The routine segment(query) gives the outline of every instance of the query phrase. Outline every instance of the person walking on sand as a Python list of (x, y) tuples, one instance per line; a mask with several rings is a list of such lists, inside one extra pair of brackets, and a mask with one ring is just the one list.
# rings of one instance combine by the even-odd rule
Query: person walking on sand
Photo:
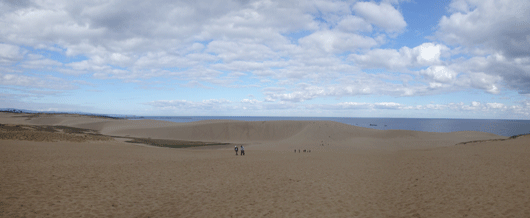
[(245, 153), (243, 145), (241, 145), (241, 156), (245, 155)]
[(237, 157), (238, 154), (238, 147), (236, 145), (234, 149)]

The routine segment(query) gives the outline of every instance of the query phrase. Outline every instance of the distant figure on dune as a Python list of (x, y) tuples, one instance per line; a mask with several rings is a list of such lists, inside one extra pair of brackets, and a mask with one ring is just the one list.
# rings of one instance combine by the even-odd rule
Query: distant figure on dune
[(243, 145), (241, 145), (241, 156), (245, 155), (245, 153)]
[(236, 145), (234, 149), (237, 157), (238, 154), (238, 147)]

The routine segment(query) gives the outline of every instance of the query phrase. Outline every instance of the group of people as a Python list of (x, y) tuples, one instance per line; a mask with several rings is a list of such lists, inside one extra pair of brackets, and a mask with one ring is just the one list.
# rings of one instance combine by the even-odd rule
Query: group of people
[[(241, 154), (242, 156), (246, 154), (245, 153), (243, 145), (241, 145)], [(234, 149), (236, 153), (236, 157), (238, 154), (238, 148), (236, 145)]]

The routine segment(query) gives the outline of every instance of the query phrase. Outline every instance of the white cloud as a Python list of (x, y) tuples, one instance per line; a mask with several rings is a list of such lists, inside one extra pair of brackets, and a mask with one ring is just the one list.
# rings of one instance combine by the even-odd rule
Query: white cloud
[(420, 70), (420, 75), (423, 75), (429, 78), (430, 80), (441, 83), (452, 83), (457, 77), (457, 72), (456, 72), (449, 68), (444, 66), (431, 66), (425, 70)]
[(490, 109), (504, 109), (507, 107), (504, 104), (500, 103), (486, 103), (487, 108)]
[(488, 92), (492, 94), (498, 94), (500, 91), (498, 86), (500, 86), (498, 84), (501, 79), (499, 76), (492, 76), (487, 74), (481, 73), (474, 73), (469, 75), (469, 80), (471, 85), (476, 88), (483, 89)]
[(469, 105), (462, 102), (457, 103), (453, 102), (445, 104), (409, 105), (406, 105), (394, 102), (378, 102), (374, 103), (360, 102), (343, 102), (335, 104), (326, 105), (312, 104), (306, 105), (306, 108), (311, 109), (338, 110), (375, 110), (379, 109), (388, 110), (408, 110), (431, 111), (452, 111), (460, 113), (466, 113), (470, 112), (475, 113), (491, 113), (500, 112), (513, 113), (522, 115), (526, 115), (530, 114), (530, 102), (526, 106), (524, 101), (519, 105), (508, 106), (502, 103), (492, 102), (480, 103), (482, 102), (472, 101)]
[(473, 0), (454, 0), (450, 5), (450, 9), (454, 12), (448, 17), (444, 15), (440, 21), (437, 36), (448, 43), (455, 44), (459, 44), (472, 47), (477, 46), (486, 46), (488, 48), (500, 51), (506, 56), (515, 57), (528, 56), (530, 49), (530, 13), (530, 4), (524, 0), (485, 0), (481, 1)]
[(473, 101), (469, 103), (459, 102), (452, 102), (444, 104), (420, 104), (410, 105), (394, 102), (362, 102), (348, 101), (331, 104), (321, 104), (313, 103), (301, 104), (285, 101), (276, 102), (264, 101), (258, 101), (254, 99), (243, 99), (239, 101), (230, 101), (223, 99), (211, 99), (202, 101), (172, 100), (159, 100), (146, 103), (146, 104), (158, 109), (177, 112), (190, 112), (199, 113), (210, 110), (212, 108), (219, 112), (228, 113), (235, 111), (258, 111), (262, 112), (281, 111), (284, 113), (300, 114), (301, 111), (312, 113), (315, 111), (334, 111), (339, 114), (350, 111), (363, 111), (367, 112), (380, 111), (418, 111), (413, 113), (423, 114), (434, 113), (438, 113), (437, 111), (451, 112), (460, 116), (466, 116), (474, 114), (473, 117), (480, 117), (487, 114), (504, 114), (510, 117), (517, 117), (530, 115), (530, 103), (527, 101), (523, 101), (516, 105), (508, 105), (497, 102), (485, 102)]
[(299, 40), (300, 45), (301, 45), (309, 50), (312, 50), (312, 48), (316, 48), (320, 49), (325, 52), (332, 53), (339, 53), (348, 51), (352, 52), (359, 48), (370, 48), (377, 45), (377, 41), (372, 38), (360, 35), (353, 33), (347, 33), (335, 31), (323, 30), (324, 31), (319, 31), (312, 34)]
[(0, 72), (0, 85), (11, 86), (15, 86), (31, 88), (40, 88), (58, 90), (70, 90), (78, 88), (74, 84), (67, 82), (60, 78), (49, 76), (43, 78), (31, 76), (27, 76), (16, 74), (11, 74), (9, 73), (5, 74)]
[(238, 42), (232, 41), (217, 40), (209, 43), (207, 47), (207, 52), (217, 54), (217, 57), (225, 62), (230, 62), (235, 60), (246, 61), (261, 61), (274, 59), (278, 59), (280, 56), (280, 54), (274, 51), (269, 47), (262, 44), (243, 40)]
[[(181, 1), (156, 0), (148, 2), (134, 2), (119, 0), (102, 2), (58, 1), (27, 1), (0, 2), (0, 85), (19, 88), (19, 92), (69, 90), (83, 84), (75, 79), (114, 79), (118, 82), (135, 83), (141, 88), (168, 89), (161, 86), (172, 84), (186, 91), (202, 89), (207, 93), (221, 87), (234, 92), (233, 88), (253, 87), (262, 89), (258, 99), (246, 99), (229, 102), (201, 101), (152, 101), (150, 105), (177, 111), (179, 106), (207, 111), (213, 104), (225, 108), (244, 108), (248, 110), (295, 110), (316, 102), (357, 96), (410, 98), (418, 96), (460, 92), (474, 96), (477, 89), (489, 94), (502, 94), (513, 89), (521, 94), (530, 93), (530, 34), (528, 4), (522, 1), (509, 0), (503, 1), (453, 0), (449, 7), (449, 15), (441, 19), (430, 42), (414, 46), (396, 36), (406, 32), (407, 24), (400, 10), (400, 0), (364, 1), (332, 1), (322, 0), (300, 1), (259, 0)], [(512, 105), (505, 103), (501, 106), (473, 101), (470, 105), (457, 103), (442, 105), (407, 105), (395, 101), (374, 103), (344, 102), (328, 108), (401, 109), (419, 109), (446, 108), (472, 111), (482, 109), (524, 111), (523, 105)], [(152, 81), (165, 81), (162, 85)]]
[(393, 102), (380, 102), (382, 103), (377, 103), (373, 104), (374, 106), (374, 108), (381, 109), (399, 109), (403, 106), (401, 104)]
[(260, 103), (261, 102), (255, 99), (244, 99), (240, 101), (243, 103), (247, 103), (252, 104)]
[(159, 100), (146, 103), (148, 105), (164, 110), (172, 110), (183, 111), (191, 109), (204, 110), (219, 109), (232, 102), (225, 99), (210, 99), (208, 100), (199, 101), (177, 100)]
[[(94, 78), (104, 79), (115, 78), (130, 81), (140, 78), (181, 75), (174, 70), (193, 72), (198, 68), (245, 72), (256, 71), (256, 75), (272, 74), (279, 78), (300, 79), (309, 73), (315, 80), (324, 72), (351, 71), (349, 66), (338, 58), (321, 53), (340, 53), (373, 47), (383, 43), (384, 33), (374, 38), (360, 33), (371, 32), (372, 25), (363, 18), (352, 15), (351, 9), (355, 2), (327, 1), (295, 2), (261, 0), (257, 1), (169, 2), (161, 0), (149, 3), (138, 2), (134, 4), (124, 1), (115, 1), (106, 3), (61, 1), (47, 2), (38, 2), (12, 7), (0, 20), (5, 27), (0, 30), (0, 39), (9, 43), (56, 51), (68, 57), (80, 56), (85, 58), (64, 65), (55, 70), (71, 75), (92, 74)], [(381, 12), (398, 12), (390, 5), (383, 3), (378, 5), (372, 5)], [(311, 34), (299, 38), (291, 38), (288, 34), (307, 31)], [(215, 81), (210, 77), (192, 76), (185, 74), (202, 82)], [(39, 63), (27, 64), (22, 67), (59, 64), (41, 61)], [(372, 19), (378, 26), (383, 23)], [(372, 16), (360, 10), (366, 16)]]
[(416, 58), (416, 62), (421, 65), (427, 65), (437, 63), (440, 61), (440, 57), (442, 53), (443, 52), (449, 50), (446, 46), (438, 44), (436, 45), (432, 43), (424, 43), (412, 49), (412, 54), (417, 54)]
[[(275, 90), (267, 89), (263, 89), (263, 93), (265, 94), (265, 98), (269, 101), (302, 102), (314, 99), (321, 98), (323, 99), (331, 97), (347, 97), (354, 96), (371, 95), (404, 96), (427, 95), (436, 94), (436, 90), (432, 90), (428, 85), (422, 84), (416, 84), (410, 85), (399, 80), (404, 80), (401, 76), (391, 77), (384, 74), (359, 74), (363, 76), (357, 76), (346, 79), (342, 77), (342, 81), (339, 83), (320, 85), (304, 84), (306, 85), (298, 84), (296, 88), (290, 89), (286, 89), (284, 88)], [(400, 83), (390, 82), (386, 80), (398, 80)], [(445, 88), (450, 90), (450, 87)]]
[[(453, 67), (472, 73), (469, 77), (480, 77), (480, 81), (471, 83), (476, 87), (484, 89), (491, 93), (499, 93), (501, 87), (515, 90), (522, 94), (530, 92), (530, 12), (530, 4), (524, 0), (486, 0), (482, 1), (472, 0), (454, 0), (450, 5), (451, 16), (443, 16), (439, 23), (436, 37), (453, 46), (460, 46), (460, 52), (473, 57), (465, 61), (460, 61)], [(501, 80), (506, 85), (492, 84), (492, 80)]]
[(336, 108), (345, 109), (366, 109), (371, 107), (371, 104), (363, 102), (342, 102), (337, 104), (338, 107)]
[(445, 55), (450, 50), (445, 45), (430, 43), (424, 43), (416, 47), (412, 48), (404, 46), (398, 50), (392, 49), (374, 49), (369, 51), (364, 54), (352, 54), (348, 58), (364, 68), (384, 68), (391, 70), (405, 71), (409, 68), (427, 66), (441, 63), (440, 58)]
[(21, 67), (31, 69), (38, 69), (42, 70), (43, 69), (48, 69), (46, 70), (52, 69), (56, 67), (64, 65), (62, 63), (45, 57), (41, 55), (29, 54), (27, 56), (27, 60), (22, 61), (20, 64)]
[[(89, 73), (99, 79), (116, 78), (130, 81), (137, 78), (165, 75), (171, 76), (174, 72), (165, 68), (176, 68), (187, 70), (200, 67), (209, 68), (211, 63), (217, 69), (231, 70), (244, 64), (250, 66), (249, 71), (267, 72), (269, 68), (283, 67), (294, 62), (304, 61), (310, 63), (323, 56), (320, 51), (337, 52), (353, 51), (358, 48), (368, 48), (380, 43), (370, 37), (347, 31), (370, 31), (371, 26), (361, 18), (351, 15), (351, 2), (332, 2), (326, 1), (298, 2), (272, 1), (265, 0), (261, 1), (172, 2), (160, 1), (131, 4), (125, 1), (116, 1), (104, 3), (60, 1), (27, 4), (14, 8), (0, 20), (5, 27), (0, 30), (0, 40), (26, 46), (57, 51), (68, 57), (82, 56), (87, 57), (65, 65), (56, 71), (74, 75)], [(303, 47), (296, 45), (297, 37), (292, 42), (288, 35), (300, 31), (308, 31), (314, 33), (300, 40)], [(325, 30), (326, 23), (334, 23), (343, 22), (337, 30)], [(260, 67), (262, 61), (276, 62), (272, 65)], [(316, 17), (322, 18), (327, 22), (318, 22)], [(240, 61), (234, 66), (228, 66), (234, 61)], [(297, 77), (293, 68), (291, 78)], [(236, 71), (245, 71), (244, 67)]]
[(13, 108), (30, 110), (39, 111), (49, 111), (72, 112), (88, 112), (98, 110), (92, 106), (86, 105), (78, 105), (68, 104), (64, 102), (54, 103), (29, 102), (28, 101), (21, 100), (28, 97), (33, 97), (35, 96), (40, 97), (40, 94), (23, 95), (15, 94), (8, 94), (0, 93), (0, 102), (2, 102), (1, 108)]
[(401, 13), (397, 10), (391, 5), (387, 3), (380, 3), (379, 5), (373, 2), (358, 2), (353, 6), (353, 10), (359, 15), (365, 18), (369, 22), (389, 32), (398, 32), (403, 30), (407, 25)]
[(23, 58), (23, 55), (19, 47), (14, 45), (0, 43), (0, 65), (9, 65), (15, 63)]
[(345, 18), (338, 22), (336, 29), (340, 30), (344, 32), (372, 32), (372, 25), (361, 18), (356, 16), (352, 16), (350, 15), (345, 17)]

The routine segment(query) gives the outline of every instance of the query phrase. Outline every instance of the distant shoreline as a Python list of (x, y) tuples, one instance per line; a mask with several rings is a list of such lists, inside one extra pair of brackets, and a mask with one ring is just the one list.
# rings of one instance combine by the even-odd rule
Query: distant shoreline
[(508, 137), (520, 135), (525, 135), (530, 133), (530, 120), (512, 120), (490, 119), (475, 119), (453, 118), (397, 118), (375, 117), (322, 117), (258, 116), (143, 116), (131, 115), (109, 114), (96, 114), (81, 112), (49, 112), (35, 111), (11, 108), (1, 108), (0, 112), (34, 115), (34, 116), (60, 114), (82, 116), (121, 120), (153, 120), (166, 121), (180, 123), (194, 122), (210, 120), (258, 121), (260, 122), (267, 121), (333, 121), (355, 126), (381, 130), (407, 130), (429, 132), (446, 132), (475, 131), (491, 133)]
[(79, 112), (42, 112), (25, 110), (15, 109), (1, 109), (0, 112), (9, 113), (21, 114), (42, 115), (55, 115), (59, 114), (72, 115), (77, 115), (84, 116), (101, 118), (116, 119), (128, 119), (127, 116), (123, 117), (117, 116), (108, 115), (96, 114), (87, 113)]

